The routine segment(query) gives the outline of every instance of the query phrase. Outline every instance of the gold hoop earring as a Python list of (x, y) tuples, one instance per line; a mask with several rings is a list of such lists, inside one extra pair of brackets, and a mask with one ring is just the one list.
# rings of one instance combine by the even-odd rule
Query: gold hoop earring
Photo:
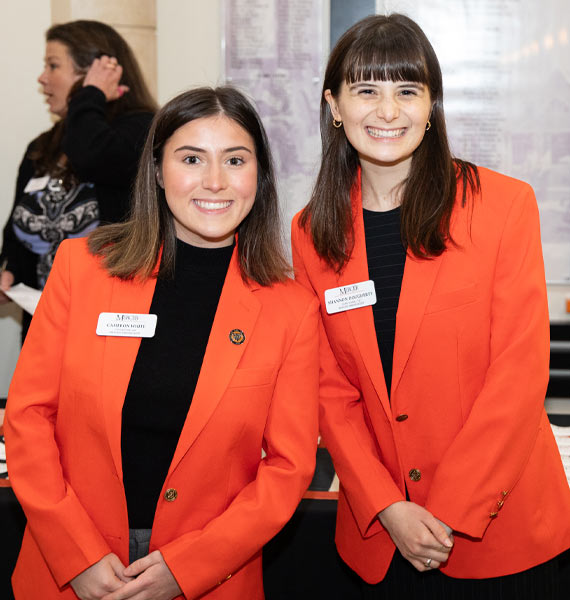
[(425, 131), (429, 131), (429, 130), (431, 127), (431, 123), (428, 119), (425, 129)]
[(342, 121), (337, 121), (334, 117), (332, 123), (334, 127), (338, 129), (338, 128), (342, 127)]

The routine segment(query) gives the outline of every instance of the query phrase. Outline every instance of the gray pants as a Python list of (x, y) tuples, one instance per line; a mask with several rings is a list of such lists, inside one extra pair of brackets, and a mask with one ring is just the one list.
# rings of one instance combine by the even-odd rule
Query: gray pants
[(147, 555), (149, 550), (149, 546), (152, 529), (129, 529), (129, 564)]

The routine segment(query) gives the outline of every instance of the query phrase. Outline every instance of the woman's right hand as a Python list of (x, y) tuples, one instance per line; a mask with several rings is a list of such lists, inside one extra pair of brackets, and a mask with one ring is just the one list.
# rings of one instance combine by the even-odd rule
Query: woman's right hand
[(91, 566), (71, 580), (70, 585), (78, 597), (82, 600), (97, 600), (120, 588), (133, 579), (122, 574), (125, 567), (117, 555), (110, 553)]
[(409, 501), (400, 501), (390, 505), (379, 513), (378, 517), (381, 523), (388, 532), (402, 555), (419, 571), (424, 571), (438, 568), (442, 563), (446, 562), (453, 547), (453, 539), (450, 528), (421, 506)]
[(116, 100), (129, 91), (128, 86), (120, 84), (123, 69), (115, 57), (103, 55), (93, 61), (86, 74), (83, 83), (84, 87), (90, 85), (94, 86), (100, 89), (105, 95), (107, 102)]
[(12, 272), (4, 270), (0, 274), (0, 305), (9, 303), (11, 300), (7, 295), (2, 292), (5, 290), (9, 290), (12, 286), (14, 282), (14, 276)]

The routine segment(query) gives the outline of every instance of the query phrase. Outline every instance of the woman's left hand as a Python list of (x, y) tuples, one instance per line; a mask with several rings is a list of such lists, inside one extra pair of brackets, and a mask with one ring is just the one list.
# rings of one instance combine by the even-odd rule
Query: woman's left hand
[(104, 55), (100, 58), (94, 60), (86, 74), (83, 83), (84, 87), (90, 85), (97, 87), (104, 93), (107, 101), (109, 102), (117, 99), (129, 91), (128, 86), (119, 84), (123, 71), (122, 67), (118, 63), (116, 58)]
[(379, 513), (378, 517), (402, 555), (406, 559), (419, 571), (425, 571), (431, 569), (437, 569), (447, 561), (454, 543), (450, 527), (435, 517), (426, 508), (409, 501), (399, 501), (390, 505)]
[(124, 600), (128, 599), (139, 600), (170, 600), (182, 594), (180, 587), (166, 563), (161, 553), (157, 550), (134, 562), (124, 569), (123, 575), (128, 578), (132, 577), (136, 578), (116, 591), (103, 597), (102, 600)]

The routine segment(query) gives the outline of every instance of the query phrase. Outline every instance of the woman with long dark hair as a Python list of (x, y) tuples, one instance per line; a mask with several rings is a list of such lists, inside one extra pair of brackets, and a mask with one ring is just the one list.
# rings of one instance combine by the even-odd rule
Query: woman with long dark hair
[[(46, 33), (46, 50), (44, 70), (38, 78), (51, 113), (59, 118), (52, 128), (33, 140), (28, 147), (18, 173), (14, 206), (4, 230), (0, 261), (4, 268), (0, 276), (0, 303), (9, 301), (3, 291), (19, 281), (37, 289), (43, 289), (60, 242), (64, 239), (85, 236), (100, 224), (119, 221), (125, 218), (138, 161), (156, 105), (146, 85), (135, 56), (127, 43), (115, 29), (101, 22), (80, 20), (52, 26)], [(29, 324), (30, 316), (24, 318), (24, 336)]]
[(175, 98), (156, 114), (144, 149), (134, 191), (131, 217), (127, 222), (98, 228), (87, 239), (63, 241), (33, 320), (8, 395), (5, 428), (10, 480), (29, 522), (12, 582), (16, 598), (69, 598), (117, 600), (134, 597), (169, 600), (173, 597), (263, 600), (261, 548), (288, 521), (310, 481), (314, 467), (317, 439), (318, 361), (318, 302), (291, 278), (281, 247), (278, 204), (270, 149), (261, 121), (249, 101), (232, 87), (194, 89)]
[(452, 157), (446, 135), (441, 70), (433, 49), (419, 25), (401, 14), (368, 17), (347, 30), (331, 52), (325, 75), (321, 105), (322, 163), (310, 202), (295, 219), (292, 227), (293, 257), (297, 278), (319, 298), (324, 325), (321, 347), (321, 395), (320, 428), (341, 481), (336, 537), (339, 554), (362, 577), (365, 598), (555, 598), (558, 564), (555, 557), (570, 546), (570, 492), (543, 404), (549, 375), (549, 324), (537, 205), (529, 185)]

